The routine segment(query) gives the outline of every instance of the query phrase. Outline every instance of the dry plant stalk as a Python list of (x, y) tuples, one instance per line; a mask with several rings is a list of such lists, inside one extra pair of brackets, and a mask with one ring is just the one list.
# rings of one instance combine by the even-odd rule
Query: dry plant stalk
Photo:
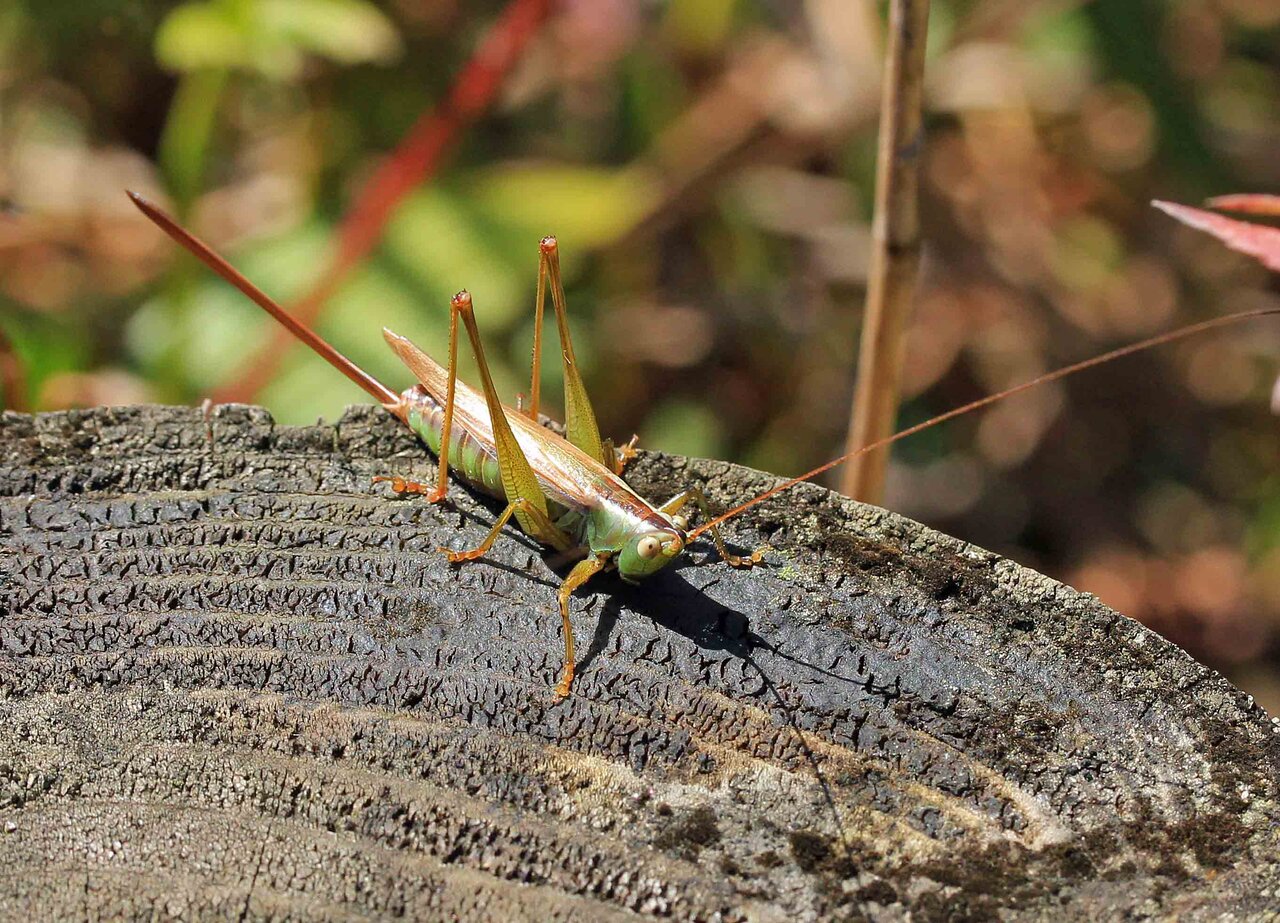
[[(919, 265), (918, 167), (923, 148), (922, 105), (924, 64), (929, 0), (891, 0), (880, 126), (872, 257), (860, 349), (857, 384), (846, 450), (851, 452), (884, 439), (892, 433), (898, 404), (907, 320), (912, 305)], [(843, 493), (867, 502), (881, 501), (888, 451), (874, 451), (857, 458), (846, 471), (840, 487)]]

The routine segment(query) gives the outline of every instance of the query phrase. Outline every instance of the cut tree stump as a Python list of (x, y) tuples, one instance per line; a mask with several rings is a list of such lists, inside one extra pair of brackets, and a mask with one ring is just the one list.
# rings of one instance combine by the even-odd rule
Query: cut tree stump
[[(552, 704), (562, 649), (554, 598), (559, 579), (536, 544), (509, 530), (484, 562), (451, 567), (435, 547), (470, 547), (482, 537), (496, 509), (455, 485), (447, 505), (392, 499), (373, 474), (431, 478), (432, 460), (402, 427), (377, 408), (352, 409), (335, 426), (279, 427), (263, 409), (232, 405), (213, 410), (135, 407), (0, 418), (0, 912), (3, 919), (227, 918), (545, 920), (873, 920), (1222, 918), (1255, 919), (1280, 906), (1280, 735), (1250, 698), (1146, 628), (1039, 574), (897, 516), (810, 486), (786, 492), (730, 524), (734, 544), (772, 543), (765, 568), (735, 572), (699, 541), (684, 562), (637, 588), (603, 576), (574, 600), (580, 673), (569, 700)], [(772, 477), (727, 464), (644, 454), (628, 474), (643, 494), (663, 500), (690, 482), (704, 484), (714, 504), (731, 504), (773, 483)]]

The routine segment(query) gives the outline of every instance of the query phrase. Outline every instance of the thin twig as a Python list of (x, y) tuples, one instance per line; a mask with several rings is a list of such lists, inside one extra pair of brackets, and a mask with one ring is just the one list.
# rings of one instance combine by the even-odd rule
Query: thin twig
[[(304, 324), (313, 325), (323, 306), (355, 266), (373, 250), (393, 212), (406, 195), (436, 172), (444, 156), (465, 129), (490, 107), (509, 72), (551, 11), (553, 0), (513, 0), (480, 43), (451, 86), (443, 101), (435, 108), (421, 116), (405, 138), (369, 179), (339, 230), (335, 256), (312, 288), (289, 307), (289, 312)], [(216, 403), (248, 402), (275, 377), (282, 357), (295, 342), (287, 331), (279, 331), (212, 395)]]
[[(929, 0), (892, 0), (881, 112), (872, 255), (853, 411), (846, 450), (853, 451), (881, 440), (893, 431), (899, 396), (905, 330), (914, 295), (919, 263), (918, 168), (923, 149), (922, 102), (924, 62)], [(863, 454), (848, 469), (840, 487), (844, 493), (868, 502), (878, 502), (882, 494), (888, 453), (882, 451)]]

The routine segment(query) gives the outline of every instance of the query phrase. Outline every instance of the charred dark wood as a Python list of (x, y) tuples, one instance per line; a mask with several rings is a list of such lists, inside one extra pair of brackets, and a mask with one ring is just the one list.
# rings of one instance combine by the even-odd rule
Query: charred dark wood
[[(810, 486), (786, 493), (732, 523), (732, 539), (744, 549), (766, 539), (775, 547), (765, 568), (734, 572), (699, 545), (681, 566), (636, 589), (603, 577), (575, 602), (580, 662), (574, 696), (558, 705), (550, 697), (561, 659), (554, 574), (536, 544), (510, 532), (485, 562), (450, 567), (434, 548), (475, 544), (494, 511), (456, 486), (447, 505), (392, 499), (369, 483), (375, 473), (429, 478), (434, 465), (415, 441), (378, 409), (351, 410), (336, 426), (279, 427), (260, 409), (226, 406), (211, 413), (147, 406), (0, 419), (0, 915), (7, 919), (184, 917), (319, 918), (401, 914), (436, 919), (824, 919), (1135, 918), (1181, 912), (1191, 918), (1250, 917), (1280, 905), (1277, 728), (1243, 693), (1140, 625), (1047, 578), (901, 518)], [(727, 464), (643, 455), (629, 476), (659, 499), (694, 481), (726, 505), (772, 483), (768, 476)]]

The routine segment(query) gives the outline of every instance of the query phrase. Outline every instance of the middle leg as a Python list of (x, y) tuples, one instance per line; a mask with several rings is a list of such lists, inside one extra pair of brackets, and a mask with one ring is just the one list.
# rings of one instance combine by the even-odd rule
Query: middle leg
[(610, 468), (616, 474), (621, 475), (629, 462), (637, 456), (638, 435), (633, 435), (627, 443), (621, 446), (615, 446), (610, 438), (604, 440), (605, 453)]
[(570, 536), (556, 526), (546, 515), (539, 511), (528, 501), (522, 498), (509, 503), (480, 544), (474, 548), (466, 551), (456, 551), (443, 547), (438, 548), (452, 564), (478, 559), (489, 551), (496, 539), (512, 516), (521, 512), (525, 521), (534, 527), (529, 534), (538, 541), (563, 552), (572, 550), (574, 544)]
[[(715, 519), (701, 488), (692, 487), (682, 492), (659, 508), (661, 512), (671, 515), (678, 528), (684, 531), (688, 524), (687, 517), (680, 517), (679, 512), (692, 500), (709, 523)], [(712, 526), (710, 530), (715, 547), (722, 560), (734, 567), (749, 567), (762, 562), (764, 553), (770, 548), (767, 544), (753, 551), (751, 555), (746, 557), (735, 555), (729, 552), (718, 527)]]

